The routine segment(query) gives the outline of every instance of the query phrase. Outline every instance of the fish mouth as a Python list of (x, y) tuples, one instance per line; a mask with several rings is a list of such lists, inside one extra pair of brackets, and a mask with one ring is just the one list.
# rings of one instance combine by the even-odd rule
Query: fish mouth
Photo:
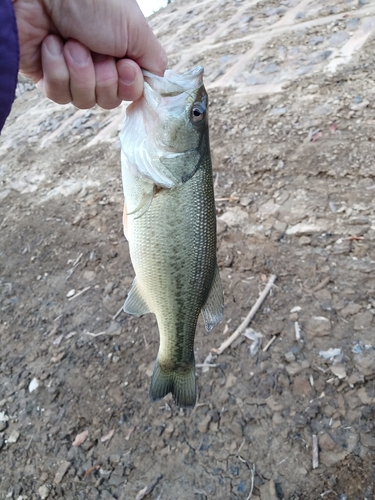
[(142, 70), (145, 80), (145, 89), (147, 89), (147, 85), (151, 88), (154, 93), (161, 97), (177, 96), (183, 93), (189, 93), (203, 86), (203, 76), (204, 70), (203, 66), (197, 66), (181, 74), (179, 74), (172, 70), (166, 70), (163, 77), (153, 74), (146, 70)]

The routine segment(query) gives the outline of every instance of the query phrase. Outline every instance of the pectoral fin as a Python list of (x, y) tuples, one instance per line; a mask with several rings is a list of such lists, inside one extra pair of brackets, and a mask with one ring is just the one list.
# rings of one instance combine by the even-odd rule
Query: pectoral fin
[(136, 278), (135, 278), (131, 289), (125, 301), (123, 308), (124, 312), (137, 316), (141, 316), (150, 312), (151, 312), (144, 299), (138, 286)]
[(161, 164), (169, 171), (164, 173), (172, 180), (174, 185), (180, 185), (186, 182), (194, 175), (198, 168), (200, 157), (199, 150), (193, 149), (182, 153), (170, 153), (161, 157), (160, 160)]
[(211, 287), (208, 297), (202, 309), (205, 325), (206, 330), (209, 331), (221, 321), (223, 317), (224, 301), (222, 285), (217, 265), (216, 264), (214, 276)]
[(151, 205), (153, 199), (155, 188), (155, 186), (153, 186), (152, 190), (144, 193), (138, 205), (132, 212), (128, 212), (126, 216), (138, 214), (133, 219), (137, 219), (141, 217), (147, 212)]

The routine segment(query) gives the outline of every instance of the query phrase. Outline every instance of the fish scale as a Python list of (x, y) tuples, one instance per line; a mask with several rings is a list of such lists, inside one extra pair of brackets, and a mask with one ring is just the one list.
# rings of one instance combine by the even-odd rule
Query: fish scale
[[(195, 406), (196, 398), (194, 347), (194, 337), (199, 313), (203, 311), (206, 329), (210, 329), (221, 320), (223, 313), (223, 296), (216, 258), (216, 221), (211, 161), (210, 157), (207, 114), (205, 109), (204, 122), (195, 124), (191, 109), (198, 105), (203, 109), (207, 99), (199, 71), (195, 69), (180, 76), (169, 71), (164, 83), (161, 78), (148, 74), (144, 97), (130, 107), (122, 135), (122, 166), (125, 201), (124, 216), (125, 233), (129, 243), (130, 254), (136, 276), (124, 306), (125, 312), (141, 315), (150, 312), (155, 313), (160, 333), (160, 345), (150, 388), (151, 400), (157, 400), (171, 392), (178, 406), (187, 407)], [(188, 92), (179, 79), (185, 75), (187, 79)], [(168, 88), (174, 84), (174, 96), (168, 95)], [(140, 143), (145, 150), (141, 153), (135, 147)], [(166, 187), (158, 183), (161, 179), (172, 186)], [(176, 91), (175, 80), (179, 80), (180, 92)], [(155, 109), (155, 116), (149, 114)], [(169, 96), (163, 101), (164, 94)], [(167, 90), (163, 93), (163, 84)], [(155, 143), (159, 149), (155, 152)]]

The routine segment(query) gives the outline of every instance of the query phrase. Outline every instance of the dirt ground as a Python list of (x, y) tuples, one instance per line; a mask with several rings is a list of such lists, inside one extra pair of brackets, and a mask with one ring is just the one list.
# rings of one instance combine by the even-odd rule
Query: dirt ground
[[(218, 260), (225, 293), (225, 318), (209, 335), (200, 319), (195, 336), (196, 363), (203, 363), (209, 352), (232, 333), (248, 313), (272, 273), (277, 274), (277, 282), (250, 326), (263, 337), (259, 350), (243, 335), (215, 361), (217, 367), (197, 370), (199, 401), (194, 411), (178, 410), (169, 397), (158, 403), (149, 402), (148, 389), (159, 340), (154, 316), (135, 317), (119, 312), (134, 275), (122, 229), (122, 194), (118, 132), (126, 107), (109, 112), (97, 108), (87, 111), (54, 104), (41, 96), (27, 81), (20, 80), (16, 102), (0, 140), (0, 342), (0, 499), (80, 499), (237, 500), (315, 499), (368, 500), (375, 498), (375, 180), (374, 105), (375, 2), (220, 1), (191, 2), (179, 0), (149, 19), (168, 51), (172, 65), (179, 70), (197, 63), (205, 65), (210, 99), (210, 129), (218, 218)], [(313, 469), (312, 436), (318, 439), (319, 465)], [(77, 446), (77, 434), (85, 441)]]

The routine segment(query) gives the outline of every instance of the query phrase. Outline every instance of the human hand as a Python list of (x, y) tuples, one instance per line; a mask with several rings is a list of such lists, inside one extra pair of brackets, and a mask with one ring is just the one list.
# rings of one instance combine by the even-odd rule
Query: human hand
[(62, 105), (71, 102), (76, 106), (85, 109), (97, 104), (106, 109), (111, 109), (119, 105), (122, 100), (135, 100), (141, 96), (143, 89), (143, 78), (141, 67), (162, 76), (168, 63), (165, 52), (155, 37), (135, 0), (17, 0), (14, 4), (18, 29), (20, 46), (20, 72), (34, 81), (47, 97)]

